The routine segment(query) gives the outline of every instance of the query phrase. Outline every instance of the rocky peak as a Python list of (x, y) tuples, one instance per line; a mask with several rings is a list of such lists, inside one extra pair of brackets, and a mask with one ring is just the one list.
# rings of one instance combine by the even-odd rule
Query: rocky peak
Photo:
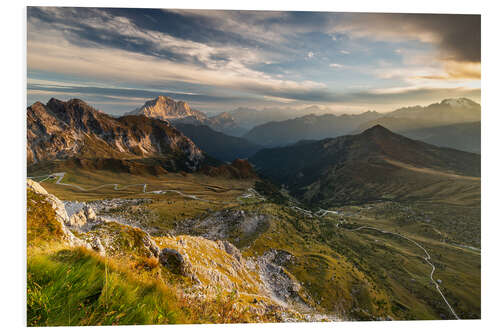
[(161, 95), (154, 99), (147, 102), (142, 106), (127, 114), (144, 115), (148, 117), (169, 121), (167, 120), (176, 120), (190, 117), (201, 120), (202, 119), (206, 119), (205, 115), (199, 111), (191, 109), (188, 103), (184, 101), (176, 101), (170, 97)]
[(479, 104), (467, 98), (461, 97), (463, 98), (455, 98), (445, 99), (440, 103), (442, 104), (446, 104), (452, 107), (471, 108), (477, 107), (480, 105)]

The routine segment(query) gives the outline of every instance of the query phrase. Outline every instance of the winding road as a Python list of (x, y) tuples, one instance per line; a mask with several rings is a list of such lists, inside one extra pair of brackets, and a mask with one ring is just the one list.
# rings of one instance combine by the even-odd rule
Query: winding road
[[(376, 228), (367, 226), (362, 226), (354, 229), (350, 229), (344, 228), (345, 230), (354, 231), (358, 231), (364, 229), (374, 230), (384, 234), (391, 234), (397, 236), (406, 240), (412, 243), (424, 251), (426, 257), (422, 257), (431, 267), (432, 269), (430, 273), (430, 279), (436, 288), (441, 297), (444, 301), (452, 314), (458, 320), (460, 319), (444, 295), (441, 290), (438, 283), (434, 280), (433, 275), (435, 271), (435, 266), (431, 261), (431, 257), (428, 251), (420, 244), (414, 240), (400, 234)], [(321, 209), (315, 212), (310, 211), (296, 206), (289, 206), (293, 209), (300, 212), (309, 217), (323, 217), (328, 214), (338, 215), (338, 212)], [(335, 226), (339, 227), (340, 223)]]
[(444, 301), (455, 318), (459, 320), (460, 319), (442, 292), (440, 288), (438, 283), (434, 280), (433, 275), (435, 271), (435, 266), (431, 261), (431, 257), (427, 250), (420, 244), (412, 239), (400, 234), (388, 231), (382, 230), (377, 228), (366, 226), (362, 226), (354, 229), (350, 229), (344, 228), (345, 230), (356, 231), (364, 229), (373, 230), (380, 232), (384, 234), (389, 234), (397, 236), (406, 240), (412, 243), (424, 251), (426, 257), (422, 257), (432, 268), (430, 274), (430, 278), (431, 282), (435, 285), (436, 289)]
[(146, 191), (148, 184), (146, 183), (133, 184), (127, 185), (120, 187), (120, 184), (114, 183), (105, 184), (93, 187), (87, 189), (75, 184), (67, 183), (63, 183), (62, 180), (66, 173), (64, 172), (60, 172), (41, 176), (27, 177), (31, 179), (40, 178), (44, 178), (38, 182), (40, 183), (50, 178), (57, 177), (55, 184), (60, 185), (73, 187), (85, 192), (96, 190), (105, 187), (112, 186), (115, 191), (120, 191), (130, 187), (139, 186), (143, 187), (143, 193), (148, 194), (162, 194), (168, 192), (179, 194), (181, 196), (195, 200), (212, 203), (228, 203), (226, 202), (218, 202), (200, 198), (195, 195), (186, 194), (178, 190), (166, 189), (162, 190), (150, 191)]

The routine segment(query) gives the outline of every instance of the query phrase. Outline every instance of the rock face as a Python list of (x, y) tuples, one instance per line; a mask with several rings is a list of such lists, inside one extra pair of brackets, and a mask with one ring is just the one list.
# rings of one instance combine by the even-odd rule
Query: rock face
[(204, 158), (202, 151), (188, 138), (165, 122), (141, 116), (125, 116), (117, 119), (96, 110), (81, 100), (73, 99), (66, 102), (52, 99), (45, 105), (39, 102), (35, 103), (27, 109), (27, 150), (28, 164), (49, 160), (75, 158), (87, 158), (91, 159), (102, 158), (121, 159), (142, 157), (143, 158), (170, 158), (177, 166), (194, 170), (199, 167)]
[(187, 102), (183, 101), (176, 101), (166, 96), (158, 96), (156, 99), (148, 101), (142, 106), (126, 114), (127, 115), (143, 115), (147, 117), (154, 118), (166, 121), (182, 121), (190, 123), (200, 123), (206, 120), (207, 118), (204, 113), (190, 108)]
[(220, 248), (225, 250), (228, 254), (234, 257), (237, 261), (241, 263), (243, 259), (241, 254), (240, 252), (234, 245), (227, 241), (218, 241), (219, 246)]
[(282, 267), (294, 257), (290, 253), (278, 250), (270, 250), (260, 257), (256, 258), (244, 258), (238, 248), (229, 242), (220, 240), (214, 241), (202, 237), (188, 236), (183, 235), (175, 237), (157, 237), (156, 241), (162, 249), (159, 259), (161, 264), (168, 268), (171, 272), (188, 277), (194, 282), (193, 291), (199, 290), (206, 297), (216, 296), (223, 292), (232, 292), (253, 299), (253, 306), (265, 308), (272, 306), (276, 312), (284, 309), (292, 309), (296, 305), (303, 309), (308, 309), (307, 295), (295, 278)]
[(130, 256), (140, 256), (150, 258), (159, 258), (160, 250), (156, 243), (147, 232), (143, 231), (142, 229), (119, 223), (115, 221), (103, 220), (101, 223), (90, 225), (81, 236), (84, 239), (92, 245), (92, 247), (98, 251), (105, 251), (106, 255), (115, 257)]

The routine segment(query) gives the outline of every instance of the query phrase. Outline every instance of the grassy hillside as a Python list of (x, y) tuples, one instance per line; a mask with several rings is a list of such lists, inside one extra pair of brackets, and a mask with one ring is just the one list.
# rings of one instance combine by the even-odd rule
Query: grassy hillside
[(235, 294), (216, 289), (215, 295), (209, 298), (194, 298), (184, 290), (192, 286), (190, 282), (174, 274), (158, 263), (157, 259), (148, 257), (138, 250), (137, 237), (142, 231), (127, 226), (109, 225), (114, 231), (100, 228), (99, 230), (115, 241), (107, 246), (106, 257), (86, 248), (72, 246), (63, 239), (60, 223), (55, 219), (54, 211), (43, 195), (36, 194), (29, 189), (28, 197), (27, 313), (28, 326), (64, 326), (87, 325), (205, 323), (256, 322), (277, 321), (278, 312), (274, 311), (253, 312), (248, 310), (251, 299), (244, 301)]
[(446, 200), (451, 194), (463, 191), (464, 195), (477, 195), (480, 187), (480, 155), (433, 146), (419, 141), (412, 140), (392, 132), (380, 126), (376, 126), (358, 135), (352, 135), (318, 141), (306, 141), (282, 148), (264, 149), (250, 159), (260, 173), (280, 184), (286, 185), (292, 194), (311, 204), (340, 204), (388, 199), (394, 200), (421, 199)]

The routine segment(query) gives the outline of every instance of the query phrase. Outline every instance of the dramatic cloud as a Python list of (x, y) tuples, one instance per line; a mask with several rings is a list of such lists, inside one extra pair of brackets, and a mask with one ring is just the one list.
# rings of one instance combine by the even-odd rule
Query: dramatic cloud
[(342, 19), (343, 23), (333, 29), (337, 31), (349, 32), (358, 37), (375, 37), (380, 40), (411, 39), (416, 39), (423, 42), (435, 44), (441, 52), (442, 57), (449, 60), (472, 62), (481, 62), (481, 19), (479, 15), (455, 15), (433, 14), (349, 14)]
[(168, 94), (174, 98), (186, 100), (202, 110), (222, 111), (244, 106), (262, 107), (272, 105), (321, 105), (329, 109), (377, 106), (379, 110), (387, 110), (397, 103), (421, 103), (456, 96), (480, 97), (480, 17), (458, 15), (362, 14), (294, 12), (222, 11), (29, 7), (27, 56), (28, 66), (28, 101), (49, 98), (51, 93), (58, 96), (79, 96), (90, 99), (106, 110), (117, 113), (158, 94)]

